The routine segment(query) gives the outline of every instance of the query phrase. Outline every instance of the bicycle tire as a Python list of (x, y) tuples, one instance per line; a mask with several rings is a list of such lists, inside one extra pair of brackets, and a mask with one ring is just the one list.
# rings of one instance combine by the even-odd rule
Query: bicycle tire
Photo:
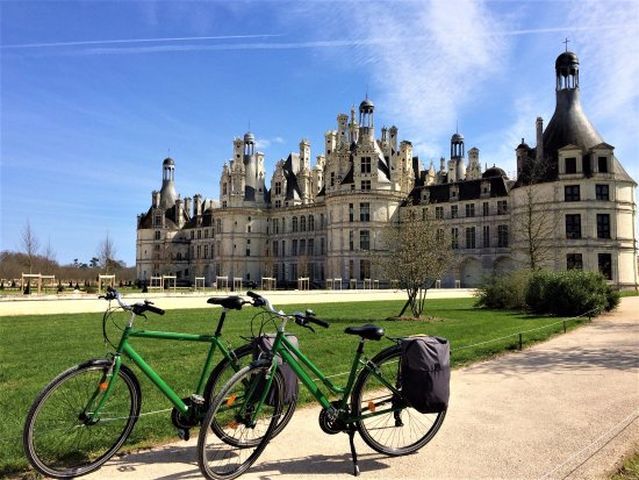
[[(357, 417), (365, 413), (371, 413), (380, 407), (386, 410), (390, 407), (394, 410), (364, 419), (357, 422), (358, 431), (366, 444), (376, 451), (387, 455), (400, 456), (415, 452), (430, 441), (442, 425), (446, 411), (433, 414), (423, 414), (412, 408), (400, 397), (396, 395), (372, 373), (378, 370), (387, 382), (399, 389), (397, 380), (401, 362), (401, 347), (392, 346), (376, 354), (370, 362), (373, 366), (367, 365), (359, 374), (352, 393), (351, 400), (353, 415)], [(394, 404), (400, 407), (395, 410)]]
[[(248, 343), (234, 350), (231, 355), (235, 360), (238, 366), (237, 370), (233, 368), (232, 363), (229, 359), (225, 358), (218, 363), (211, 373), (207, 382), (205, 389), (205, 399), (210, 407), (210, 402), (218, 394), (220, 390), (234, 374), (242, 368), (249, 365), (253, 360), (254, 348), (252, 343)], [(271, 436), (276, 437), (286, 426), (290, 421), (295, 411), (297, 396), (293, 401), (283, 405), (283, 411)]]
[[(33, 468), (44, 475), (55, 478), (71, 478), (95, 471), (113, 456), (129, 436), (139, 416), (141, 396), (139, 382), (131, 370), (124, 365), (120, 366), (119, 377), (102, 411), (101, 417), (95, 424), (89, 424), (84, 410), (91, 397), (97, 394), (99, 399), (106, 376), (112, 365), (112, 361), (107, 359), (96, 359), (74, 366), (55, 377), (37, 396), (27, 415), (23, 432), (23, 445), (26, 456)], [(105, 413), (112, 417), (104, 417)]]
[(209, 480), (231, 480), (241, 475), (256, 461), (270, 440), (278, 418), (282, 411), (283, 380), (279, 372), (273, 377), (271, 401), (272, 405), (262, 404), (262, 414), (257, 416), (255, 424), (251, 425), (250, 421), (255, 403), (260, 397), (259, 386), (270, 369), (270, 366), (247, 366), (235, 374), (222, 388), (213, 401), (200, 430), (197, 447), (198, 463), (202, 474)]

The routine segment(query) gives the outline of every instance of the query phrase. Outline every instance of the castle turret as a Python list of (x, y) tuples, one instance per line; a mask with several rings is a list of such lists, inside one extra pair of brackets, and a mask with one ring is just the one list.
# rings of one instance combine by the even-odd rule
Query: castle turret
[(175, 167), (175, 163), (173, 159), (168, 156), (163, 162), (163, 176), (162, 187), (160, 193), (160, 207), (166, 209), (171, 208), (175, 203), (177, 196), (174, 183)]
[(360, 103), (359, 110), (359, 136), (360, 140), (372, 143), (374, 140), (374, 103), (367, 97)]

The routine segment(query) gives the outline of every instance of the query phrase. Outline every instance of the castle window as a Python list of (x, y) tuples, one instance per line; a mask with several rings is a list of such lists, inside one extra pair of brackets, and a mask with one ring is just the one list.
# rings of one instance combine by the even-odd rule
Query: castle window
[(349, 204), (349, 222), (353, 222), (354, 220), (354, 204), (350, 203)]
[(227, 191), (228, 189), (227, 184), (225, 181), (222, 186), (222, 191), (223, 195), (227, 195)]
[(498, 215), (502, 215), (507, 214), (508, 210), (507, 200), (501, 200), (497, 202), (497, 213)]
[(370, 234), (369, 230), (360, 230), (360, 249), (363, 250), (370, 250)]
[(298, 219), (295, 215), (294, 217), (292, 217), (291, 227), (291, 231), (293, 232), (297, 232), (298, 230)]
[(304, 256), (306, 253), (306, 241), (305, 239), (301, 239), (299, 242), (299, 252), (298, 252), (300, 256)]
[(466, 204), (465, 207), (466, 213), (466, 217), (474, 217), (475, 215), (475, 205), (471, 203), (472, 204)]
[(282, 186), (281, 182), (275, 182), (275, 195), (281, 195), (282, 191)]
[(371, 264), (370, 260), (361, 259), (360, 262), (360, 280), (363, 280), (371, 277)]
[(335, 172), (331, 172), (330, 175), (330, 185), (331, 187), (334, 186), (335, 182)]
[(581, 219), (580, 214), (568, 214), (565, 217), (566, 239), (581, 239)]
[(250, 257), (251, 255), (251, 251), (249, 246), (247, 246), (245, 251), (245, 255), (246, 257)]
[(156, 230), (155, 233), (155, 240), (160, 240), (161, 238), (161, 232), (158, 230)]
[(320, 239), (320, 255), (325, 255), (326, 251), (325, 238), (323, 237), (321, 238)]
[(291, 255), (293, 256), (297, 256), (298, 248), (298, 243), (297, 239), (293, 239), (292, 241), (291, 250)]
[(578, 185), (568, 185), (564, 187), (565, 193), (565, 201), (567, 202), (580, 201), (580, 186)]
[(360, 221), (365, 222), (371, 221), (370, 220), (370, 203), (360, 203)]
[(227, 208), (228, 205), (226, 200), (225, 199), (222, 203), (222, 208)]
[(204, 231), (204, 238), (209, 238), (209, 231), (210, 230), (206, 229)]
[(597, 238), (602, 239), (611, 239), (610, 228), (610, 214), (597, 214)]
[(197, 232), (197, 239), (201, 239), (202, 237), (202, 232), (203, 231), (199, 230)]
[(216, 229), (217, 233), (222, 233), (222, 224), (221, 219), (216, 219)]
[(443, 219), (444, 217), (444, 211), (443, 207), (435, 207), (435, 218), (439, 220)]
[(201, 246), (199, 245), (197, 245), (196, 250), (196, 258), (199, 259), (201, 255)]
[(484, 226), (483, 227), (483, 247), (485, 248), (489, 248), (490, 246), (490, 226), (486, 225)]
[(306, 217), (304, 216), (300, 216), (300, 230), (301, 232), (305, 232), (306, 230)]
[(205, 245), (204, 248), (204, 257), (205, 259), (208, 258), (208, 245)]
[(371, 173), (371, 157), (362, 157), (361, 160), (361, 173), (366, 174)]
[(195, 237), (195, 232), (196, 231), (192, 230), (190, 232), (190, 238), (192, 241)]
[(281, 200), (276, 200), (275, 203), (275, 208), (281, 208)]
[(582, 254), (574, 253), (569, 253), (566, 257), (566, 266), (567, 270), (572, 270), (574, 269), (579, 270), (583, 270), (583, 261)]
[(596, 191), (596, 199), (599, 200), (608, 201), (609, 199), (609, 185), (605, 184), (597, 184), (595, 189)]
[(322, 229), (326, 227), (325, 218), (324, 214), (322, 212), (320, 215), (320, 229)]
[(364, 191), (370, 191), (371, 189), (371, 181), (369, 180), (362, 180), (361, 183), (361, 190)]
[(279, 234), (279, 219), (273, 219), (273, 230), (275, 234)]
[(273, 256), (276, 257), (278, 256), (278, 241), (273, 241), (272, 246)]
[(608, 158), (606, 157), (598, 157), (598, 169), (599, 173), (608, 173)]
[(307, 244), (307, 250), (308, 248), (307, 254), (310, 256), (314, 255), (314, 240), (313, 238), (309, 238)]
[(453, 227), (451, 230), (451, 246), (454, 250), (459, 248), (459, 232), (457, 227)]
[(182, 257), (181, 252), (178, 252), (177, 255), (177, 260), (180, 261), (182, 260)]
[(163, 227), (162, 226), (162, 216), (160, 215), (156, 215), (155, 218), (155, 226), (159, 228)]
[(577, 173), (577, 165), (576, 158), (574, 157), (570, 157), (565, 159), (565, 173), (568, 174), (573, 174)]
[(458, 218), (458, 207), (457, 205), (453, 205), (452, 207), (451, 205), (451, 218)]
[(354, 250), (354, 234), (353, 230), (350, 230), (349, 233), (349, 250), (352, 251)]
[(504, 248), (508, 247), (509, 243), (508, 230), (508, 225), (498, 225), (498, 247)]
[(483, 202), (482, 207), (482, 212), (483, 216), (488, 216), (489, 214), (489, 202)]
[(308, 220), (308, 230), (310, 231), (314, 231), (314, 217), (313, 215), (309, 215)]
[(472, 249), (476, 248), (476, 242), (475, 227), (468, 227), (470, 228), (466, 228), (465, 232), (466, 236), (466, 248), (468, 249)]
[(612, 280), (612, 258), (610, 253), (598, 253), (598, 268), (600, 273), (608, 280)]

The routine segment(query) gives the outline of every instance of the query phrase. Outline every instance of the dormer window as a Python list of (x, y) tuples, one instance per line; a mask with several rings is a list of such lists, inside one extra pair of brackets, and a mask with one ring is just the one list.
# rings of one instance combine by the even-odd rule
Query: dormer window
[(282, 186), (281, 182), (275, 182), (275, 195), (281, 195), (282, 191)]
[(565, 159), (565, 173), (568, 174), (576, 174), (577, 172), (577, 159), (574, 157), (569, 157)]
[(457, 200), (459, 193), (459, 187), (455, 185), (456, 186), (451, 186), (450, 191), (450, 199), (453, 200)]
[(601, 173), (608, 173), (609, 169), (608, 168), (608, 157), (603, 156), (599, 156), (598, 159), (598, 172)]

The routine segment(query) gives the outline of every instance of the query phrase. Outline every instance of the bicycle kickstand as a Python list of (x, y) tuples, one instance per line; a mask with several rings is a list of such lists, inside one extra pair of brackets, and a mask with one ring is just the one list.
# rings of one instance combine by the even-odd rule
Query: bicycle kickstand
[(360, 476), (360, 470), (358, 464), (357, 453), (355, 447), (354, 440), (355, 430), (356, 432), (355, 426), (351, 424), (348, 428), (349, 441), (354, 469), (352, 474), (355, 476)]

